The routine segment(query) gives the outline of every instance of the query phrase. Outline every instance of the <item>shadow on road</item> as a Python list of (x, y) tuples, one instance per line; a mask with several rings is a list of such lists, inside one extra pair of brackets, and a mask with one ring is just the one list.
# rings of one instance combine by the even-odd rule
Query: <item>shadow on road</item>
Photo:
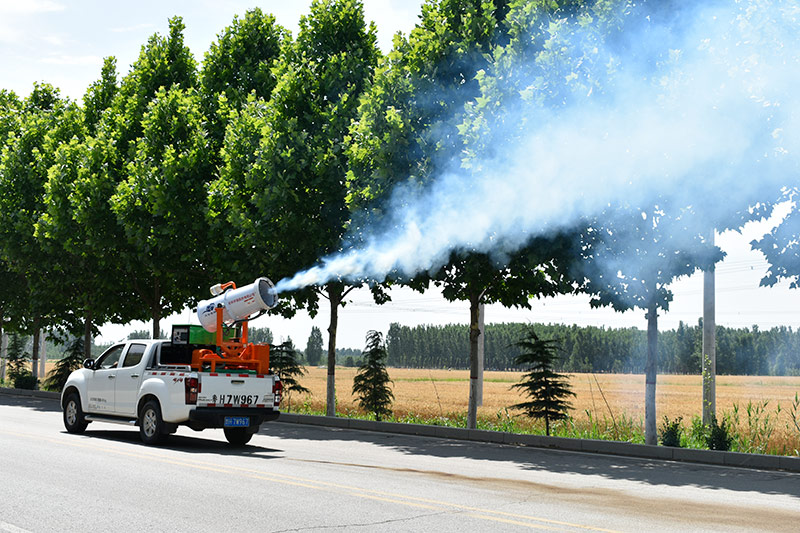
[(517, 464), (522, 470), (601, 476), (605, 478), (634, 481), (655, 485), (680, 487), (691, 486), (700, 488), (787, 495), (800, 497), (800, 474), (703, 465), (699, 464), (664, 461), (526, 447), (401, 435), (293, 424), (272, 423), (263, 425), (259, 433), (283, 439), (295, 439), (325, 441), (357, 441), (395, 449), (406, 454), (447, 458), (455, 457)]
[[(234, 447), (225, 441), (222, 431), (212, 429), (199, 433), (197, 437), (173, 434), (162, 444), (155, 447), (146, 445), (141, 441), (137, 426), (127, 430), (104, 429), (115, 427), (107, 424), (98, 423), (98, 427), (93, 429), (91, 424), (84, 434), (94, 439), (131, 444), (150, 449), (166, 448), (172, 450), (188, 453), (245, 456), (266, 459), (271, 459), (283, 457), (275, 454), (282, 453), (282, 450), (268, 448), (250, 444), (243, 447)], [(218, 435), (221, 440), (210, 438)]]
[[(271, 455), (282, 451), (249, 444), (243, 447), (234, 447), (225, 441), (222, 430), (213, 430), (197, 433), (197, 437), (181, 435), (170, 435), (162, 447), (187, 453), (247, 456), (268, 459), (277, 458), (281, 455)], [(83, 434), (94, 439), (138, 445), (147, 448), (152, 448), (141, 441), (138, 427), (132, 426), (128, 429), (117, 429), (121, 426), (98, 422), (92, 422)], [(10, 406), (24, 408), (40, 412), (61, 413), (61, 408), (58, 399), (41, 398), (0, 394), (0, 406)], [(62, 425), (62, 434), (67, 434)]]
[(59, 400), (55, 399), (31, 397), (27, 396), (22, 396), (0, 393), (0, 406), (15, 406), (27, 408), (43, 412), (61, 412)]

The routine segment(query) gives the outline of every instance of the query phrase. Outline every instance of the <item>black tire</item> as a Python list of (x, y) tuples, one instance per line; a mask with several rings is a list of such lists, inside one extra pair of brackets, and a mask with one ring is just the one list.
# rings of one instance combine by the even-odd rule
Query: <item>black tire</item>
[(225, 436), (229, 443), (234, 446), (244, 446), (251, 440), (253, 433), (247, 428), (223, 428)]
[(140, 412), (139, 423), (140, 435), (143, 442), (149, 445), (155, 445), (163, 442), (167, 436), (165, 425), (163, 421), (159, 404), (157, 401), (151, 400), (144, 404)]
[(85, 420), (85, 416), (81, 406), (80, 398), (77, 393), (73, 392), (66, 396), (63, 408), (63, 419), (66, 430), (70, 433), (75, 434), (80, 434), (84, 432), (88, 426), (89, 422)]

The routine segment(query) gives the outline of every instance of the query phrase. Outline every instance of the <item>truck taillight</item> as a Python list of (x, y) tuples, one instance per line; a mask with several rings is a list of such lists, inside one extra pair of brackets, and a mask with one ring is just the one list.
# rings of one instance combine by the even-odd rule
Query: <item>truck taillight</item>
[(274, 406), (277, 407), (279, 406), (281, 400), (283, 385), (279, 378), (276, 376), (273, 384)]
[(199, 390), (199, 379), (195, 377), (185, 378), (185, 403), (188, 405), (197, 403), (197, 398)]

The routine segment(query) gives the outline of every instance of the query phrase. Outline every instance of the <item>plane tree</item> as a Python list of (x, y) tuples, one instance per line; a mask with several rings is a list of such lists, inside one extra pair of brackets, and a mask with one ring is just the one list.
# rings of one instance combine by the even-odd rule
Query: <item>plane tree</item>
[(656, 387), (658, 367), (658, 314), (668, 311), (673, 296), (669, 286), (675, 279), (709, 267), (724, 257), (723, 252), (709, 241), (705, 220), (690, 208), (672, 205), (664, 198), (643, 208), (630, 205), (614, 205), (588, 223), (581, 240), (582, 255), (581, 272), (585, 277), (584, 290), (590, 294), (591, 307), (610, 306), (620, 313), (634, 308), (644, 310), (647, 323), (647, 348), (645, 366), (645, 436), (647, 444), (657, 444)]
[[(436, 181), (442, 172), (457, 165), (464, 149), (458, 127), (463, 118), (465, 104), (479, 95), (478, 72), (487, 66), (492, 48), (507, 38), (503, 24), (510, 2), (498, 2), (440, 0), (423, 4), (419, 22), (406, 39), (402, 34), (395, 37), (393, 49), (381, 64), (369, 91), (362, 100), (358, 118), (351, 129), (349, 185), (351, 191), (348, 200), (355, 214), (350, 228), (356, 239), (361, 229), (380, 225), (391, 216), (391, 210), (401, 208)], [(478, 305), (483, 302), (506, 300), (524, 301), (511, 295), (523, 273), (537, 271), (530, 263), (512, 273), (503, 260), (462, 248), (450, 254), (450, 262), (431, 266), (431, 271), (404, 277), (393, 274), (393, 281), (423, 291), (432, 280), (442, 287), (446, 298), (470, 301), (470, 359), (472, 368), (477, 369)], [(474, 428), (475, 400), (473, 387), (470, 394), (469, 425)], [(404, 186), (408, 194), (389, 201), (398, 186)]]
[(143, 133), (136, 143), (136, 155), (127, 167), (127, 178), (119, 183), (110, 201), (112, 209), (123, 227), (128, 247), (128, 256), (131, 260), (129, 281), (150, 310), (154, 339), (160, 332), (160, 319), (166, 313), (177, 311), (194, 299), (213, 282), (209, 266), (210, 259), (204, 245), (208, 232), (206, 215), (206, 185), (212, 175), (208, 141), (204, 128), (205, 117), (201, 109), (199, 94), (195, 90), (173, 87), (168, 90), (160, 88), (142, 119)]
[(229, 110), (241, 110), (250, 98), (268, 100), (277, 81), (273, 67), (280, 57), (281, 49), (290, 39), (288, 31), (278, 24), (273, 15), (264, 13), (259, 7), (247, 11), (242, 18), (235, 16), (231, 24), (222, 30), (205, 54), (199, 77), (199, 84), (204, 112), (208, 120), (208, 133), (211, 140), (212, 152), (217, 155), (223, 143)]
[(57, 147), (82, 133), (82, 112), (75, 103), (61, 99), (58, 90), (47, 84), (35, 84), (31, 94), (23, 101), (17, 125), (7, 138), (0, 162), (0, 255), (15, 279), (16, 285), (24, 295), (13, 307), (13, 314), (17, 316), (17, 329), (34, 335), (33, 359), (35, 376), (39, 355), (39, 339), (41, 328), (51, 326), (75, 327), (75, 313), (71, 301), (74, 266), (36, 237), (36, 224), (45, 210), (44, 197), (49, 167), (53, 165)]
[(131, 290), (124, 287), (124, 271), (114, 256), (108, 253), (114, 244), (116, 222), (107, 205), (107, 195), (99, 199), (91, 195), (92, 188), (86, 186), (102, 174), (107, 154), (97, 137), (97, 129), (104, 112), (108, 109), (117, 91), (116, 60), (111, 56), (104, 60), (100, 78), (91, 84), (83, 99), (83, 128), (80, 136), (76, 136), (56, 148), (53, 165), (49, 169), (44, 194), (44, 211), (36, 226), (36, 237), (64, 262), (70, 263), (74, 278), (71, 284), (75, 309), (83, 313), (83, 342), (84, 358), (91, 358), (91, 335), (96, 332), (96, 324), (109, 320), (126, 321), (133, 317), (126, 316), (125, 310), (130, 300)]
[[(183, 154), (174, 152), (166, 145), (157, 147), (152, 143), (174, 139), (186, 146), (185, 138), (194, 131), (177, 131), (153, 130), (140, 147), (140, 140), (145, 137), (145, 117), (160, 91), (180, 99), (169, 91), (174, 88), (187, 91), (197, 85), (196, 63), (183, 38), (184, 23), (180, 17), (169, 19), (169, 31), (167, 35), (154, 34), (141, 49), (138, 57), (113, 93), (109, 107), (100, 114), (95, 134), (86, 142), (89, 172), (83, 173), (75, 183), (75, 197), (84, 200), (73, 205), (75, 221), (87, 229), (86, 245), (107, 265), (114, 263), (122, 269), (117, 290), (126, 306), (123, 310), (125, 319), (155, 319), (153, 336), (159, 335), (158, 320), (164, 313), (183, 307), (188, 290), (193, 290), (204, 273), (191, 270), (198, 265), (191, 264), (185, 276), (163, 285), (164, 276), (159, 272), (148, 271), (146, 265), (169, 272), (175, 266), (168, 263), (154, 265), (152, 259), (159, 253), (141, 248), (148, 240), (142, 237), (142, 229), (131, 226), (135, 218), (132, 207), (136, 203), (113, 202), (120, 205), (112, 209), (112, 198), (123, 188), (123, 196), (132, 199), (130, 193), (141, 192), (148, 175), (151, 179), (153, 168), (140, 158), (150, 156), (169, 163), (180, 161), (170, 169), (172, 180), (181, 180), (179, 165), (185, 162)], [(197, 122), (196, 104), (181, 105), (165, 96), (149, 118), (154, 128), (190, 127)], [(190, 111), (186, 117), (165, 118), (163, 111), (171, 105), (175, 108)], [(200, 209), (196, 216), (202, 220), (205, 202), (198, 204), (180, 206), (176, 204), (173, 209)], [(177, 231), (160, 227), (152, 237), (151, 244), (168, 235)], [(162, 196), (149, 201), (162, 202), (167, 198)], [(162, 223), (169, 213), (160, 213)], [(167, 253), (163, 256), (169, 261), (174, 257)], [(143, 180), (139, 186), (135, 183), (139, 177)], [(142, 262), (142, 252), (149, 259)]]
[[(365, 25), (362, 3), (352, 0), (313, 1), (308, 15), (301, 18), (297, 39), (283, 50), (282, 58), (275, 66), (277, 82), (269, 100), (252, 102), (230, 123), (227, 131), (220, 178), (212, 185), (210, 217), (227, 221), (236, 231), (232, 237), (233, 245), (243, 253), (234, 260), (255, 276), (267, 272), (276, 279), (291, 276), (339, 248), (349, 217), (347, 205), (345, 138), (351, 121), (356, 115), (359, 98), (368, 85), (379, 55), (374, 25)], [(331, 314), (328, 345), (328, 415), (335, 415), (334, 395), (335, 351), (339, 309), (354, 286), (336, 279), (290, 293), (283, 303), (292, 302), (294, 308), (305, 307), (313, 316), (317, 311), (320, 297), (329, 300)]]
[[(0, 337), (6, 329), (13, 329), (15, 320), (20, 316), (19, 310), (13, 310), (14, 306), (26, 302), (25, 291), (25, 279), (16, 272), (12, 270), (10, 265), (0, 256)], [(22, 103), (15, 93), (2, 89), (0, 93), (0, 144), (3, 148), (0, 152), (0, 161), (2, 161), (2, 152), (7, 145), (7, 140), (12, 131), (16, 135), (19, 130), (19, 119), (22, 107)]]

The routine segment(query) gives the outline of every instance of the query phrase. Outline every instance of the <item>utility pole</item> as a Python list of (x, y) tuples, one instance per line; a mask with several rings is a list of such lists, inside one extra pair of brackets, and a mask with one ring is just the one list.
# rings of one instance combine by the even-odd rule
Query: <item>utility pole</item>
[[(702, 376), (703, 389), (702, 410), (703, 425), (710, 425), (715, 416), (716, 343), (715, 302), (715, 264), (708, 269), (704, 271), (703, 307)], [(715, 231), (712, 227), (710, 234), (710, 241), (713, 246), (715, 240)]]

